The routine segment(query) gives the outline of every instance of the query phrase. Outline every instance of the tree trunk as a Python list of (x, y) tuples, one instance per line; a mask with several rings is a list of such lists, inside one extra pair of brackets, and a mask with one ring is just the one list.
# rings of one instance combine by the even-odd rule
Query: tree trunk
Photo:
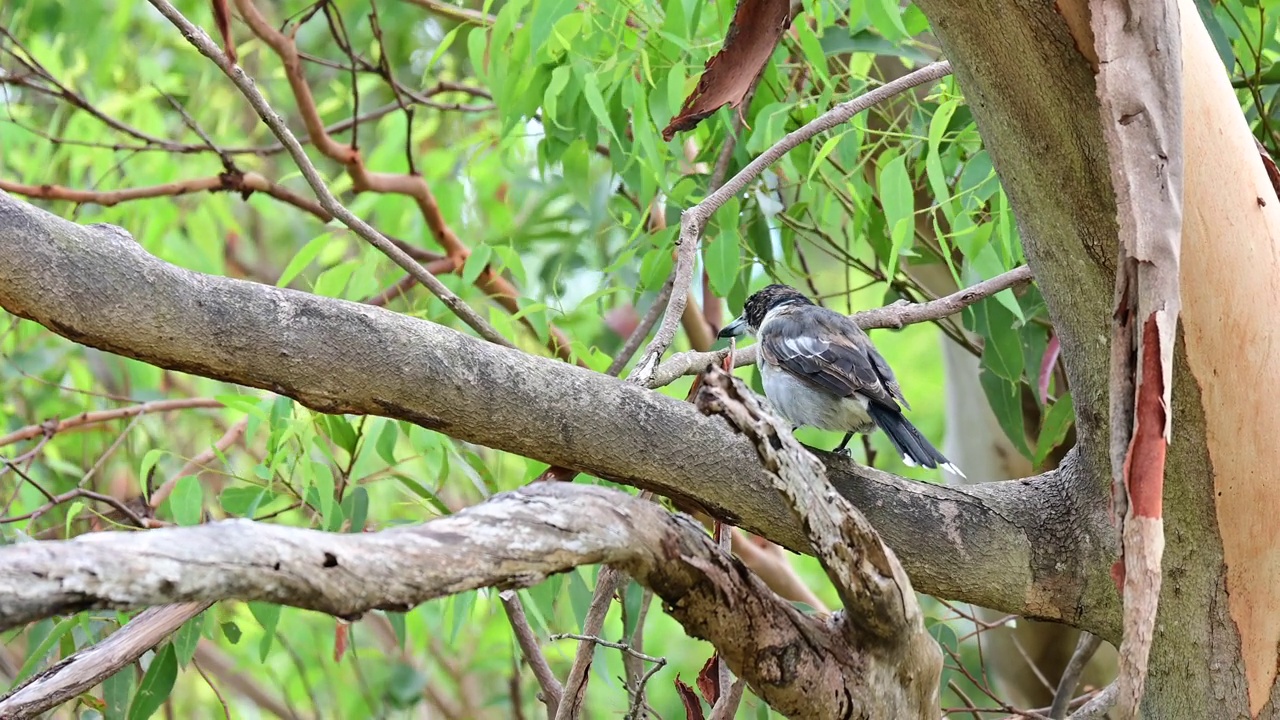
[[(1280, 487), (1256, 468), (1274, 467), (1277, 456), (1273, 415), (1261, 394), (1280, 374), (1269, 315), (1255, 300), (1280, 294), (1280, 208), (1227, 77), (1191, 2), (1182, 4), (1186, 151), (1182, 338), (1173, 376), (1174, 437), (1169, 449), (1164, 500), (1166, 536), (1165, 575), (1143, 711), (1149, 717), (1278, 716), (1276, 675), (1280, 614), (1273, 592), (1280, 586), (1280, 545), (1270, 521), (1280, 504)], [(1060, 336), (1077, 410), (1080, 461), (1095, 471), (1080, 475), (1068, 494), (1086, 494), (1101, 508), (1107, 503), (1107, 357), (1117, 233), (1115, 196), (1110, 181), (1091, 63), (1096, 62), (1085, 2), (1064, 0), (1055, 5), (1008, 0), (956, 3), (921, 0), (960, 82), (1017, 215), (1025, 249)]]

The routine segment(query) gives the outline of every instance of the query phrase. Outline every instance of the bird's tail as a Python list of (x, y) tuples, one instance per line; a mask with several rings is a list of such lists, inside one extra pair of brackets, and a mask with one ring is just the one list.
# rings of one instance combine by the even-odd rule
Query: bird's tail
[(897, 451), (901, 454), (905, 463), (910, 466), (922, 466), (930, 469), (940, 467), (965, 478), (964, 473), (952, 463), (926, 439), (923, 434), (901, 413), (873, 402), (868, 406), (868, 412), (877, 425), (884, 431)]

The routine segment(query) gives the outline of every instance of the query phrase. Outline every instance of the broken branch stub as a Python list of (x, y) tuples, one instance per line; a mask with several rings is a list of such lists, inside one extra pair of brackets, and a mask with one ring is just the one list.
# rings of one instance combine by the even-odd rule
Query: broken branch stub
[(776, 490), (782, 494), (805, 529), (809, 541), (846, 607), (835, 624), (852, 647), (888, 648), (894, 663), (902, 665), (901, 681), (893, 684), (892, 692), (898, 694), (897, 717), (938, 716), (938, 687), (943, 660), (937, 644), (925, 629), (922, 613), (908, 577), (896, 558), (861, 512), (835, 490), (827, 477), (825, 466), (793, 437), (789, 428), (774, 416), (766, 401), (752, 393), (742, 382), (714, 364), (704, 371), (696, 403), (702, 413), (721, 416), (752, 442)]

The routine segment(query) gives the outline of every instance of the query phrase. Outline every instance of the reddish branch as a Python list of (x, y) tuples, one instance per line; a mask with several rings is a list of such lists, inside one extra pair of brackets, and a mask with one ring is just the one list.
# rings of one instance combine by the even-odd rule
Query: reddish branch
[(154, 401), (116, 409), (86, 412), (61, 420), (52, 419), (43, 423), (27, 426), (0, 437), (0, 447), (41, 436), (50, 436), (78, 427), (146, 414), (169, 412), (176, 410), (203, 408), (218, 408), (224, 405), (213, 398), (184, 398), (185, 399)]

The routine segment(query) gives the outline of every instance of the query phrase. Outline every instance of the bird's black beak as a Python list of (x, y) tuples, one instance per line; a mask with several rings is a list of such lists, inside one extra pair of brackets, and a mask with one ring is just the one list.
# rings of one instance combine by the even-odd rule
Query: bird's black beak
[(746, 321), (744, 317), (739, 317), (725, 327), (718, 333), (717, 337), (721, 339), (733, 337), (739, 337), (746, 334)]

